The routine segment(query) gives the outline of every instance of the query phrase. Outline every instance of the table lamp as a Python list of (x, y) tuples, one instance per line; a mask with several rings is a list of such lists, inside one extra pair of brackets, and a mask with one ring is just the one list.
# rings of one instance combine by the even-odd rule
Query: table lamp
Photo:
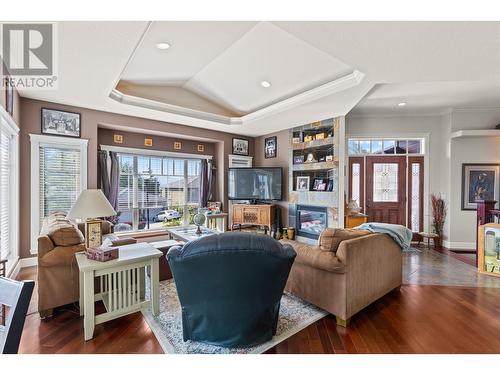
[(85, 229), (85, 244), (87, 248), (92, 247), (99, 247), (102, 243), (102, 222), (101, 217), (107, 217), (116, 215), (116, 212), (111, 205), (108, 200), (100, 189), (88, 189), (81, 192), (72, 208), (67, 215), (67, 219), (82, 219), (86, 220)]

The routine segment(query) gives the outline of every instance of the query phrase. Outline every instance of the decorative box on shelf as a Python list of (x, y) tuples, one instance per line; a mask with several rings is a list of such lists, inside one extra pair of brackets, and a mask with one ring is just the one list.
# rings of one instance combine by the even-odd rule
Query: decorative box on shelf
[(91, 248), (87, 248), (86, 253), (87, 258), (101, 262), (111, 261), (109, 260), (117, 259), (119, 255), (119, 252), (118, 247), (89, 247)]

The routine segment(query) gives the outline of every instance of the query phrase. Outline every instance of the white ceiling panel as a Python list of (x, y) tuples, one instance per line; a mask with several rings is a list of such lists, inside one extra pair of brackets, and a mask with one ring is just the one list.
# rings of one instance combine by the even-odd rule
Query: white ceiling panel
[[(261, 22), (243, 36), (230, 47), (224, 51), (192, 78), (185, 86), (190, 89), (221, 104), (225, 105), (240, 113), (248, 113), (308, 90), (352, 72), (352, 68), (335, 58), (301, 40), (268, 22)], [(264, 88), (259, 84), (263, 81), (268, 81), (273, 85), (269, 88)]]
[[(164, 84), (181, 85), (197, 73), (254, 26), (257, 22), (152, 22), (144, 38), (126, 68), (122, 76), (124, 80), (140, 83), (160, 85)], [(170, 43), (170, 48), (163, 50), (156, 48), (156, 43), (166, 42)]]

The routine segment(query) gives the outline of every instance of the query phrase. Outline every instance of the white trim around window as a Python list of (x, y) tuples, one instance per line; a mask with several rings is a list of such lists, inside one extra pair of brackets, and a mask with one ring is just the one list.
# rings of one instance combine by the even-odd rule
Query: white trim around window
[(34, 134), (30, 134), (31, 152), (31, 240), (30, 253), (37, 254), (37, 240), (40, 230), (40, 175), (39, 171), (40, 157), (39, 151), (40, 147), (46, 146), (70, 149), (80, 150), (80, 174), (81, 190), (87, 189), (87, 155), (88, 139), (80, 139), (65, 137)]
[(7, 257), (7, 276), (9, 276), (17, 264), (19, 259), (19, 206), (19, 151), (19, 128), (10, 115), (6, 112), (4, 108), (0, 106), (0, 128), (12, 137), (10, 141), (10, 161), (9, 176), (10, 180), (9, 193), (9, 200), (11, 204), (9, 211), (9, 244), (10, 250)]

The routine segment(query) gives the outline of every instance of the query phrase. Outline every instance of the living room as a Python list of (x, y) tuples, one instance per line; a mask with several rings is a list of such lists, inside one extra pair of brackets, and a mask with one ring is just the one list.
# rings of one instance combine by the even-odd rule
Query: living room
[[(500, 279), (500, 94), (498, 40), (500, 22), (436, 21), (322, 21), (320, 17), (273, 18), (265, 12), (251, 20), (239, 15), (194, 22), (195, 17), (160, 22), (152, 13), (144, 19), (107, 21), (2, 21), (0, 116), (0, 347), (5, 354), (496, 354), (500, 347), (498, 316)], [(443, 357), (443, 363), (462, 363), (463, 356)], [(58, 19), (74, 19), (70, 11)]]

